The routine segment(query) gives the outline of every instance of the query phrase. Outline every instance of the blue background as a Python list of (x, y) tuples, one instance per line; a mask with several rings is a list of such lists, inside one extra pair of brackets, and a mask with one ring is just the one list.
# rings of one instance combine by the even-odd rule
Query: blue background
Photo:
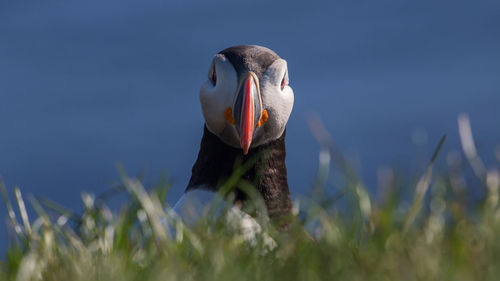
[[(132, 175), (145, 168), (151, 181), (157, 179), (162, 171), (167, 171), (175, 180), (168, 199), (172, 204), (181, 195), (189, 179), (191, 167), (196, 158), (202, 133), (203, 121), (198, 98), (199, 87), (206, 78), (212, 55), (229, 46), (239, 44), (258, 44), (271, 48), (288, 61), (291, 85), (295, 93), (295, 106), (288, 124), (287, 139), (289, 179), (293, 195), (306, 194), (313, 183), (317, 167), (319, 146), (309, 132), (306, 120), (312, 113), (321, 117), (341, 149), (354, 164), (372, 190), (375, 189), (378, 168), (392, 166), (417, 171), (423, 167), (442, 134), (449, 134), (444, 153), (459, 149), (456, 117), (463, 111), (470, 115), (479, 153), (494, 164), (494, 151), (500, 141), (500, 0), (420, 1), (381, 0), (295, 1), (97, 1), (26, 1), (0, 0), (0, 175), (12, 193), (13, 185), (19, 185), (24, 193), (45, 197), (76, 210), (81, 210), (80, 192), (85, 189), (98, 195), (118, 179), (115, 164), (120, 161)], [(0, 203), (0, 249), (5, 249), (7, 233), (5, 207)]]

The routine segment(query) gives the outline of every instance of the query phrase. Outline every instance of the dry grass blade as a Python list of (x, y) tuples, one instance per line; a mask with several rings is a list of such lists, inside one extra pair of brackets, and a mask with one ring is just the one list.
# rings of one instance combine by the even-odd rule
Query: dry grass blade
[(403, 233), (406, 233), (411, 225), (412, 225), (422, 206), (423, 199), (428, 189), (432, 175), (433, 166), (436, 159), (446, 139), (446, 135), (443, 135), (440, 140), (439, 143), (432, 156), (426, 172), (420, 179), (417, 184), (413, 201), (412, 206), (406, 218), (403, 230)]
[[(15, 235), (4, 259), (0, 259), (0, 280), (215, 280), (219, 281), (236, 280), (437, 280), (467, 281), (472, 280), (498, 281), (500, 270), (498, 265), (500, 225), (500, 169), (491, 167), (483, 180), (463, 176), (462, 171), (454, 170), (463, 179), (463, 190), (483, 188), (487, 191), (464, 203), (448, 190), (453, 188), (447, 170), (437, 174), (435, 162), (445, 142), (446, 136), (442, 137), (417, 185), (406, 186), (391, 169), (386, 178), (380, 181), (380, 190), (396, 190), (383, 201), (373, 201), (320, 123), (315, 123), (313, 129), (322, 145), (317, 183), (323, 185), (328, 176), (330, 160), (335, 168), (345, 173), (340, 185), (340, 196), (345, 192), (348, 198), (337, 205), (323, 196), (323, 200), (301, 199), (301, 211), (286, 232), (277, 232), (266, 220), (265, 213), (259, 213), (265, 204), (250, 183), (240, 178), (244, 164), (221, 186), (230, 194), (231, 188), (237, 187), (257, 204), (241, 209), (255, 216), (260, 227), (234, 211), (231, 202), (214, 211), (217, 216), (200, 218), (195, 225), (184, 224), (180, 216), (168, 206), (162, 206), (162, 195), (153, 188), (146, 188), (140, 180), (121, 173), (123, 185), (131, 195), (116, 215), (104, 204), (97, 204), (92, 194), (83, 193), (83, 203), (86, 208), (82, 214), (73, 213), (81, 223), (75, 226), (66, 223), (68, 211), (55, 204), (35, 200), (33, 196), (25, 197), (37, 213), (28, 218), (21, 193), (16, 187), (14, 191), (20, 213), (15, 214), (7, 195), (7, 191), (0, 181), (0, 186), (12, 223), (19, 226), (19, 233)], [(415, 192), (410, 212), (403, 211), (407, 192)], [(62, 216), (55, 220), (52, 210), (59, 210)], [(303, 230), (311, 230), (314, 242)], [(175, 233), (178, 239), (170, 239), (169, 233)], [(30, 220), (31, 235), (26, 235)], [(16, 214), (22, 223), (16, 221)]]
[(472, 133), (469, 116), (465, 114), (461, 114), (458, 118), (458, 126), (461, 144), (466, 158), (470, 164), (475, 174), (479, 179), (484, 181), (486, 174), (486, 170), (485, 166), (483, 162), (478, 155)]
[(21, 218), (23, 222), (25, 233), (29, 236), (31, 236), (31, 227), (26, 209), (24, 201), (22, 197), (22, 195), (18, 187), (15, 187), (14, 190)]
[(0, 178), (0, 190), (1, 190), (8, 213), (9, 218), (14, 229), (17, 235), (21, 235), (22, 233), (22, 229), (18, 223), (16, 217), (14, 210), (10, 201), (8, 195), (6, 188), (2, 180)]
[(157, 238), (159, 243), (164, 244), (166, 243), (170, 236), (167, 229), (161, 223), (161, 217), (166, 217), (162, 209), (159, 201), (154, 198), (150, 197), (142, 185), (138, 180), (134, 180), (129, 178), (123, 178), (123, 181), (127, 189), (132, 194), (139, 200), (143, 209), (146, 213), (148, 217), (150, 223)]
[(63, 216), (74, 222), (78, 224), (81, 224), (81, 216), (77, 213), (57, 203), (42, 197), (36, 197), (37, 201), (44, 207), (48, 210), (52, 211), (58, 214), (59, 215)]
[(309, 127), (313, 135), (322, 147), (322, 150), (329, 151), (328, 166), (330, 161), (330, 156), (344, 177), (348, 186), (356, 198), (361, 216), (366, 219), (369, 219), (372, 213), (370, 198), (364, 184), (357, 174), (355, 170), (345, 158), (335, 143), (332, 137), (326, 129), (319, 117), (315, 116), (308, 119)]
[(331, 136), (324, 126), (320, 118), (316, 116), (314, 116), (308, 119), (308, 124), (311, 132), (322, 148), (323, 149), (327, 149), (330, 153), (330, 155), (339, 169), (348, 181), (351, 182), (352, 186), (356, 186), (360, 180), (355, 170), (344, 157)]

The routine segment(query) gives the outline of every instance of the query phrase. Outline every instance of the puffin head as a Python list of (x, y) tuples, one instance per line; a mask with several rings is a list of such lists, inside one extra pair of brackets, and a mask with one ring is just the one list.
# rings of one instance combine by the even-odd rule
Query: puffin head
[(279, 138), (283, 133), (293, 106), (294, 98), (293, 91), (289, 84), (287, 65), (286, 61), (282, 59), (273, 51), (264, 47), (252, 45), (244, 45), (227, 48), (215, 55), (210, 66), (207, 79), (200, 88), (200, 102), (208, 130), (229, 146), (242, 149), (243, 154), (247, 154), (250, 149)]

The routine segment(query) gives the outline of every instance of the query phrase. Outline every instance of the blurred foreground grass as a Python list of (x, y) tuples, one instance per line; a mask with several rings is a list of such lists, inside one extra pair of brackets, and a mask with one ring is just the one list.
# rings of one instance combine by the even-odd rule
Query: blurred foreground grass
[[(322, 145), (318, 180), (309, 198), (301, 198), (299, 212), (287, 233), (277, 232), (262, 219), (263, 232), (249, 238), (239, 229), (228, 224), (226, 215), (207, 216), (192, 227), (185, 227), (167, 205), (163, 204), (168, 186), (164, 183), (146, 190), (138, 179), (122, 176), (123, 185), (130, 195), (130, 201), (117, 213), (113, 213), (102, 200), (97, 200), (89, 194), (82, 194), (85, 211), (78, 215), (56, 205), (31, 198), (29, 203), (37, 212), (37, 218), (28, 218), (20, 190), (14, 189), (16, 199), (13, 207), (5, 195), (10, 221), (13, 240), (5, 258), (0, 265), (0, 280), (500, 280), (500, 222), (499, 195), (500, 177), (497, 169), (487, 170), (479, 164), (480, 159), (464, 145), (464, 155), (473, 168), (476, 178), (466, 177), (459, 159), (450, 162), (448, 171), (432, 174), (433, 163), (444, 140), (442, 139), (425, 173), (413, 183), (400, 180), (391, 172), (386, 173), (379, 200), (374, 200), (336, 149), (334, 144), (322, 128), (318, 125), (313, 132)], [(337, 207), (337, 196), (328, 196), (323, 188), (331, 160), (344, 176), (341, 190), (345, 204)], [(468, 200), (469, 191), (481, 195), (480, 200)], [(271, 236), (278, 246), (271, 248), (265, 238)], [(236, 179), (229, 179), (232, 185), (243, 184)], [(411, 191), (413, 198), (406, 196), (404, 191)], [(461, 136), (463, 145), (469, 136)], [(304, 233), (305, 228), (314, 239)]]

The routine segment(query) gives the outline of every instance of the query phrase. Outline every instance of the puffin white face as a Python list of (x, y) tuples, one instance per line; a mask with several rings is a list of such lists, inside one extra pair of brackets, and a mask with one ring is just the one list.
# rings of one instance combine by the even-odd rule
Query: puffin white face
[(289, 84), (287, 63), (272, 51), (266, 48), (258, 46), (236, 46), (225, 50), (215, 56), (209, 70), (207, 81), (200, 88), (200, 99), (204, 116), (208, 130), (217, 136), (225, 143), (233, 147), (243, 149), (243, 154), (247, 154), (249, 149), (279, 138), (283, 133), (293, 106), (294, 96), (293, 91)]

